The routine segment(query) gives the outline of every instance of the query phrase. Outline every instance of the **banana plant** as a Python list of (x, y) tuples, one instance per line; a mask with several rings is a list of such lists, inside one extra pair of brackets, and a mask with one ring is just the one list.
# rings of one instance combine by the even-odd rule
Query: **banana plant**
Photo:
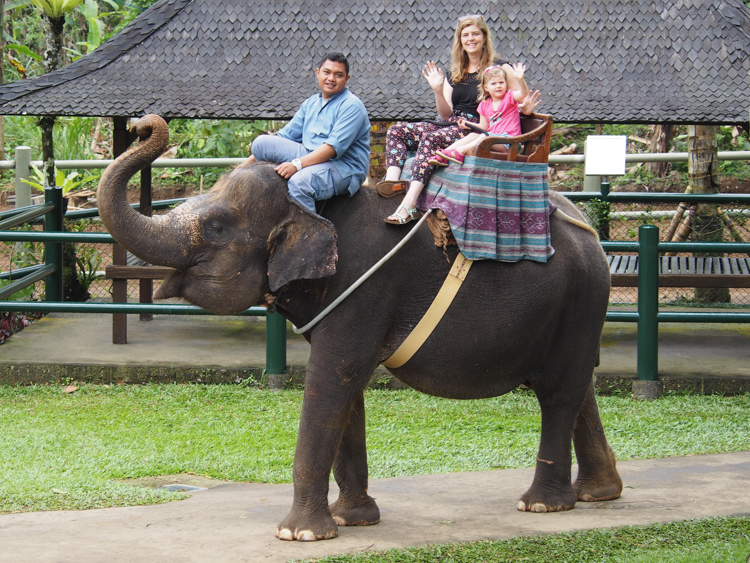
[[(63, 195), (65, 195), (79, 186), (95, 179), (95, 176), (89, 176), (77, 181), (74, 180), (79, 176), (78, 172), (74, 171), (66, 175), (63, 171), (54, 167), (54, 174), (55, 186), (60, 187)], [(31, 164), (38, 181), (21, 179), (21, 181), (41, 191), (44, 191), (45, 183), (45, 176), (43, 171), (36, 166)]]

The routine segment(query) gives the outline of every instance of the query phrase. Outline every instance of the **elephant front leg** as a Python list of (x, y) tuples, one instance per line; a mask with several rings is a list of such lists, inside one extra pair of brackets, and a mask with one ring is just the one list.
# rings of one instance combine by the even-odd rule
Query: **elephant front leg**
[[(336, 454), (342, 444), (351, 444), (351, 439), (343, 437), (351, 433), (345, 432), (354, 404), (362, 398), (362, 392), (368, 381), (368, 377), (358, 377), (356, 370), (350, 379), (346, 380), (322, 367), (326, 365), (325, 356), (321, 361), (314, 348), (308, 368), (294, 463), (294, 499), (291, 511), (277, 527), (276, 536), (283, 540), (313, 541), (338, 537), (338, 527), (328, 506), (329, 478)], [(346, 486), (345, 491), (357, 489)], [(342, 367), (339, 373), (347, 373)]]
[(591, 502), (609, 500), (619, 498), (622, 491), (622, 481), (616, 468), (616, 462), (614, 454), (605, 436), (598, 409), (592, 382), (576, 421), (573, 438), (579, 469), (576, 481), (573, 485), (579, 500)]
[(577, 497), (576, 493), (571, 484), (571, 442), (577, 409), (568, 405), (562, 406), (542, 406), (542, 426), (540, 446), (537, 456), (536, 471), (532, 485), (522, 496), (518, 504), (518, 511), (551, 512), (569, 510), (574, 507)]
[(378, 507), (373, 498), (368, 495), (368, 472), (366, 442), (364, 396), (360, 393), (352, 407), (333, 466), (334, 476), (340, 490), (339, 499), (329, 507), (334, 520), (338, 525), (351, 526), (373, 525), (380, 521), (380, 513)]

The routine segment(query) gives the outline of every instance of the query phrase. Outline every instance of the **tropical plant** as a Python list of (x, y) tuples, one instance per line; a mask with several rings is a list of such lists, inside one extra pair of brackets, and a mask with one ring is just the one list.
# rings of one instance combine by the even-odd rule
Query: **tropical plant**
[[(64, 195), (82, 185), (97, 178), (94, 176), (89, 176), (77, 181), (74, 180), (79, 176), (78, 172), (74, 171), (67, 174), (55, 167), (54, 170), (54, 185), (61, 188)], [(32, 164), (33, 169), (38, 181), (21, 179), (21, 181), (41, 191), (44, 191), (45, 185), (45, 179), (44, 172)]]

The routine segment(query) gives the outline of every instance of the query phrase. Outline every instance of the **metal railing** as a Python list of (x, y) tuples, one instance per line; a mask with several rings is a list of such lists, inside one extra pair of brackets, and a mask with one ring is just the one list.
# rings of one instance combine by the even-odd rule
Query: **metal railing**
[[(63, 233), (63, 215), (62, 192), (61, 188), (47, 188), (45, 192), (45, 203), (20, 208), (0, 214), (0, 241), (28, 241), (45, 243), (45, 265), (34, 266), (0, 274), (0, 279), (17, 280), (0, 290), (0, 300), (38, 281), (45, 279), (46, 302), (0, 301), (0, 311), (99, 313), (124, 314), (210, 315), (209, 311), (193, 305), (169, 304), (103, 303), (75, 303), (62, 301), (62, 244), (70, 242), (81, 243), (115, 243), (111, 235), (102, 233)], [(750, 244), (736, 243), (658, 243), (658, 229), (652, 225), (640, 226), (638, 242), (601, 242), (604, 251), (639, 252), (638, 293), (637, 312), (609, 311), (605, 320), (612, 322), (638, 322), (638, 380), (655, 380), (658, 375), (658, 322), (750, 323), (750, 313), (736, 312), (658, 312), (658, 252), (750, 252)], [(571, 192), (562, 194), (574, 201), (636, 202), (657, 203), (669, 202), (750, 203), (750, 195), (724, 194), (609, 193), (609, 184), (604, 182), (600, 192)], [(278, 314), (270, 314), (265, 307), (252, 307), (239, 315), (248, 316), (265, 316), (267, 324), (266, 368), (267, 374), (284, 374), (286, 369), (286, 321)], [(241, 158), (224, 159), (157, 159), (152, 165), (156, 168), (203, 167), (224, 167), (243, 162)], [(687, 153), (626, 155), (629, 162), (687, 161)], [(112, 160), (92, 161), (57, 161), (56, 166), (61, 169), (88, 168), (106, 168)], [(11, 231), (5, 230), (43, 216), (45, 232)], [(719, 152), (719, 158), (726, 160), (750, 160), (750, 151)], [(584, 162), (584, 155), (550, 156), (550, 164)], [(69, 211), (65, 218), (98, 217), (98, 209)], [(153, 202), (153, 209), (165, 208), (186, 200), (182, 198)], [(15, 167), (15, 161), (0, 161), (0, 169)]]

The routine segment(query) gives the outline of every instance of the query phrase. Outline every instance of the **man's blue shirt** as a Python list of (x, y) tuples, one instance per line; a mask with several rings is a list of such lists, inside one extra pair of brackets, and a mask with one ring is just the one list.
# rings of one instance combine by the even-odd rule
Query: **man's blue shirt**
[(370, 124), (364, 103), (346, 88), (334, 96), (324, 105), (322, 95), (318, 93), (305, 100), (290, 122), (278, 132), (279, 136), (303, 144), (307, 150), (313, 151), (325, 143), (335, 150), (336, 156), (330, 160), (343, 179), (350, 178), (349, 193), (354, 194), (360, 187), (367, 175), (370, 159)]

